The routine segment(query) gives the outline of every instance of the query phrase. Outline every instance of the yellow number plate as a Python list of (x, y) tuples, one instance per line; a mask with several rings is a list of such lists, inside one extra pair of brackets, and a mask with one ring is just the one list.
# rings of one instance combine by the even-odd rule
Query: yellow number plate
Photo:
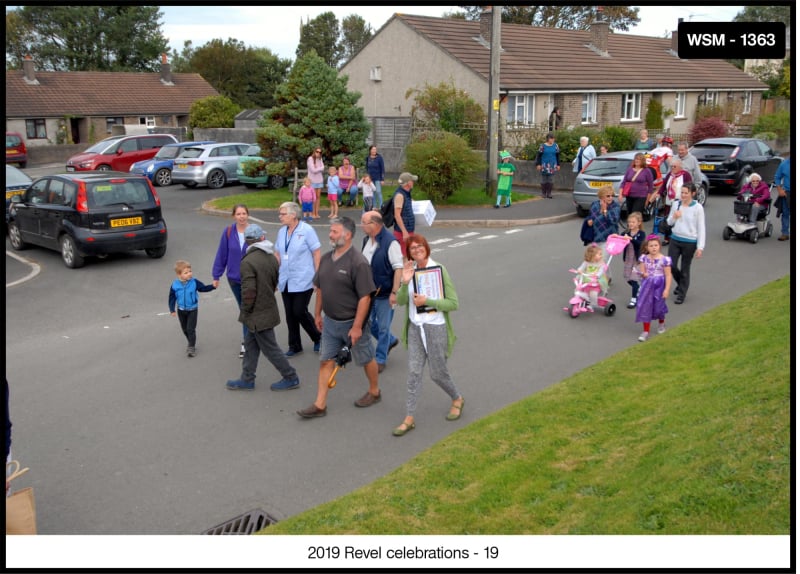
[(24, 193), (25, 189), (18, 189), (20, 190), (7, 191), (6, 194), (6, 199), (9, 200), (14, 196), (17, 195), (21, 195)]
[(713, 164), (702, 164), (702, 162), (699, 166), (702, 171), (714, 171), (715, 167)]
[(589, 187), (595, 188), (599, 188), (604, 186), (608, 184), (610, 182), (598, 181), (591, 181), (589, 182), (588, 183)]
[(185, 169), (187, 166), (187, 164), (183, 163), (174, 164), (177, 165), (175, 166), (181, 169)]
[(128, 226), (141, 225), (142, 223), (142, 217), (134, 217), (132, 218), (128, 218), (114, 219), (109, 222), (112, 228)]

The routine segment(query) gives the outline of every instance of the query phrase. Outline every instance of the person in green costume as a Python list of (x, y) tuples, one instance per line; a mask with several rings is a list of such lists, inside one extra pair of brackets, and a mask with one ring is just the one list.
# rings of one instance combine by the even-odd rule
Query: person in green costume
[(513, 177), (516, 170), (515, 166), (510, 161), (512, 157), (508, 151), (504, 151), (500, 152), (501, 163), (498, 166), (497, 173), (498, 177), (497, 188), (497, 196), (495, 208), (500, 208), (501, 198), (505, 196), (505, 203), (504, 207), (510, 207), (511, 203), (511, 190)]

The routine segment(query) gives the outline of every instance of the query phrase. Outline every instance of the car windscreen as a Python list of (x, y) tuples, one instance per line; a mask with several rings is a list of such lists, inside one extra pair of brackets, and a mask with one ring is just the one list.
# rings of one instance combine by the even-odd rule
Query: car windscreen
[(201, 156), (205, 148), (193, 147), (187, 147), (180, 153), (178, 157), (183, 158), (195, 158)]
[(243, 155), (245, 156), (254, 157), (260, 156), (260, 147), (256, 145), (250, 145), (246, 150)]
[(174, 146), (167, 146), (160, 148), (154, 158), (155, 159), (173, 159), (179, 156), (179, 155), (185, 148)]
[(108, 149), (109, 147), (118, 143), (119, 138), (112, 139), (106, 139), (99, 142), (86, 149), (83, 153), (102, 153)]
[(118, 179), (86, 183), (87, 196), (89, 200), (89, 205), (97, 207), (116, 205), (122, 205), (133, 206), (137, 204), (147, 203), (151, 201), (150, 189), (146, 181), (142, 179), (127, 179)]
[(20, 145), (21, 141), (20, 137), (14, 134), (6, 134), (6, 147), (15, 147)]
[(631, 164), (631, 160), (622, 158), (594, 158), (583, 171), (583, 175), (587, 175), (601, 177), (619, 176), (624, 175), (628, 168)]
[(736, 146), (732, 145), (710, 144), (708, 145), (695, 145), (690, 151), (698, 160), (715, 161), (722, 161), (730, 157)]
[(19, 186), (25, 186), (29, 185), (33, 181), (25, 173), (11, 166), (6, 165), (6, 185)]

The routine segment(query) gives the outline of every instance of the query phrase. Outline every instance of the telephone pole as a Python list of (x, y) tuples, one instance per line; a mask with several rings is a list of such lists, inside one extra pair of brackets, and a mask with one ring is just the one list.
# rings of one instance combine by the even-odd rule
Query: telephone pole
[(496, 192), (497, 182), (498, 138), (500, 111), (499, 86), (500, 80), (501, 24), (502, 6), (490, 6), (486, 8), (492, 12), (491, 27), (490, 56), (490, 71), (488, 116), (488, 143), (487, 158), (488, 168), (486, 188), (487, 195), (493, 196)]

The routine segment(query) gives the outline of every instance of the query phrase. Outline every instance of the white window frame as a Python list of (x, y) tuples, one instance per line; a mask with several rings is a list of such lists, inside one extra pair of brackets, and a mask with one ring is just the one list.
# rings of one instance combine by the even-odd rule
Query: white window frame
[(708, 91), (703, 93), (704, 99), (704, 104), (710, 106), (714, 106), (718, 105), (719, 93), (718, 91)]
[(597, 93), (584, 93), (582, 98), (581, 111), (581, 124), (597, 124)]
[(508, 94), (506, 121), (508, 125), (531, 125), (535, 123), (535, 106), (536, 98), (535, 94)]
[(676, 92), (675, 103), (675, 118), (685, 118), (686, 98), (686, 92)]
[(623, 101), (623, 107), (621, 121), (641, 121), (641, 93), (639, 92), (622, 93)]
[(743, 114), (751, 114), (752, 108), (752, 91), (745, 91), (743, 97)]
[(153, 128), (156, 127), (156, 123), (155, 118), (154, 116), (149, 116), (145, 117), (140, 117), (139, 119), (139, 123), (140, 125), (144, 125), (149, 128)]

